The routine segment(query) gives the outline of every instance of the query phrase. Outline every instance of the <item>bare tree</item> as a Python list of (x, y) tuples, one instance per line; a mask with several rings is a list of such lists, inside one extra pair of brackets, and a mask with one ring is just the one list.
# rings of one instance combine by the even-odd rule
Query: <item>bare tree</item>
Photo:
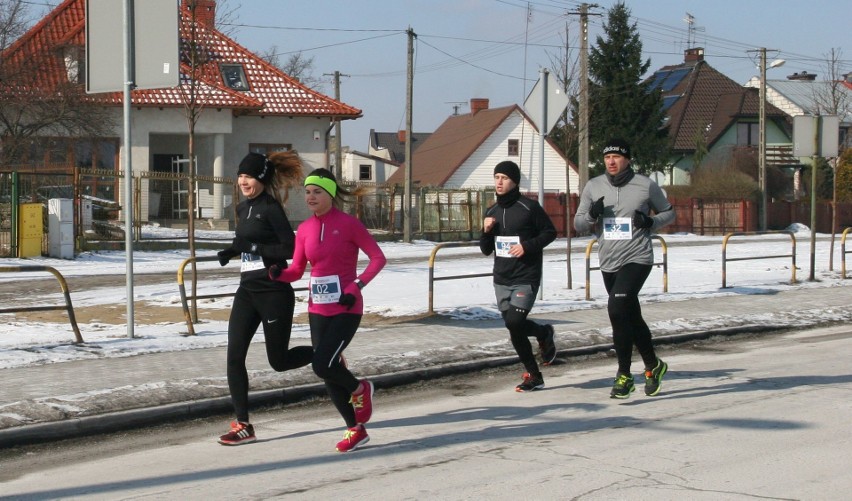
[(19, 164), (33, 139), (41, 137), (95, 137), (109, 134), (114, 130), (115, 119), (109, 109), (97, 103), (85, 93), (85, 77), (82, 71), (83, 47), (67, 43), (58, 43), (49, 47), (39, 46), (21, 38), (32, 22), (27, 7), (30, 3), (23, 0), (0, 0), (0, 164)]
[[(209, 93), (204, 92), (203, 73), (206, 65), (214, 58), (213, 41), (208, 39), (211, 35), (207, 29), (199, 27), (198, 4), (197, 0), (184, 0), (181, 10), (181, 16), (189, 16), (189, 23), (181, 22), (180, 51), (181, 62), (189, 69), (181, 74), (181, 81), (178, 87), (184, 104), (184, 111), (188, 127), (188, 160), (187, 175), (188, 179), (187, 196), (187, 215), (188, 241), (190, 257), (195, 258), (195, 199), (197, 195), (195, 189), (196, 168), (195, 161), (195, 128), (207, 103)], [(192, 290), (195, 291), (197, 287), (197, 270), (194, 259), (191, 264)], [(194, 297), (191, 303), (191, 315), (194, 322), (197, 318), (197, 304)]]
[(836, 115), (843, 118), (852, 114), (852, 99), (843, 82), (844, 78), (842, 63), (842, 50), (833, 48), (830, 53), (825, 55), (825, 86), (814, 86), (814, 101), (817, 108), (814, 112), (820, 115)]
[(11, 44), (14, 41), (24, 34), (31, 23), (29, 16), (29, 4), (18, 0), (0, 0), (0, 52), (5, 51)]
[[(817, 109), (813, 112), (818, 115), (837, 115), (842, 122), (852, 115), (852, 98), (843, 81), (845, 77), (842, 71), (842, 50), (832, 48), (830, 53), (825, 55), (826, 59), (824, 68), (826, 73), (825, 86), (814, 86), (814, 100)], [(836, 205), (838, 196), (837, 187), (837, 168), (832, 169), (831, 186), (832, 200), (831, 204), (832, 212), (830, 253), (830, 269), (833, 269), (833, 261), (835, 238), (837, 231), (837, 214)], [(850, 143), (851, 139), (847, 137), (840, 151), (840, 155)], [(838, 159), (833, 159), (835, 165)]]
[[(571, 102), (577, 102), (579, 94), (578, 59), (578, 54), (572, 53), (569, 38), (568, 26), (566, 23), (564, 36), (561, 47), (556, 54), (549, 54), (551, 69), (563, 91), (569, 98)], [(553, 140), (568, 158), (577, 158), (579, 136), (575, 117), (571, 115), (571, 108), (570, 104), (561, 115), (560, 120), (550, 134)]]
[(314, 69), (314, 57), (305, 57), (302, 52), (291, 53), (283, 64), (281, 62), (281, 54), (278, 50), (277, 46), (274, 45), (268, 49), (262, 51), (257, 55), (283, 72), (311, 89), (319, 90), (325, 82), (319, 78), (315, 77), (313, 73)]

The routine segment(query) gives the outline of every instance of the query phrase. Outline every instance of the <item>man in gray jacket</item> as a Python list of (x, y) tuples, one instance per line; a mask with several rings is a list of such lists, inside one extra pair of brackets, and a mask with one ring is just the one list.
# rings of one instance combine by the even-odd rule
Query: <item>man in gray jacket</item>
[(636, 388), (631, 370), (631, 356), (635, 345), (644, 362), (645, 394), (652, 397), (659, 393), (662, 379), (668, 368), (667, 364), (656, 356), (650, 331), (642, 316), (638, 295), (651, 271), (654, 262), (651, 231), (664, 227), (674, 221), (675, 213), (661, 188), (649, 178), (633, 171), (630, 165), (631, 160), (630, 147), (623, 139), (611, 139), (603, 149), (606, 173), (590, 180), (584, 188), (574, 220), (575, 229), (580, 233), (592, 232), (598, 240), (600, 267), (605, 287), (609, 295), (608, 312), (613, 332), (613, 340), (618, 360), (618, 368), (610, 398), (627, 399)]

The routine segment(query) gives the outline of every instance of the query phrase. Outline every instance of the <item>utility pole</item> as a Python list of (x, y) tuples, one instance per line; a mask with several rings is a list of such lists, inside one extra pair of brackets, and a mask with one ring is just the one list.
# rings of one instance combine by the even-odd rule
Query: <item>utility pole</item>
[(759, 210), (760, 220), (759, 231), (767, 231), (767, 194), (766, 171), (766, 64), (766, 48), (760, 48), (760, 70), (759, 105), (759, 188), (761, 200)]
[[(767, 231), (767, 211), (768, 207), (767, 196), (766, 135), (766, 75), (767, 67), (766, 56), (767, 48), (764, 47), (753, 50), (759, 53), (760, 84), (759, 89), (759, 118), (758, 159), (759, 163), (758, 170), (758, 178), (760, 195), (759, 218), (759, 231)], [(785, 61), (780, 59), (773, 62), (770, 66), (774, 68), (783, 65)]]
[[(342, 152), (341, 129), (341, 123), (339, 118), (335, 118), (335, 169), (331, 169), (335, 175), (342, 179)], [(334, 80), (335, 100), (339, 102), (341, 98), (340, 93), (340, 77), (342, 76), (349, 77), (350, 75), (341, 74), (338, 70), (331, 74), (324, 74), (324, 76), (333, 76)]]
[(580, 37), (581, 41), (580, 58), (580, 73), (579, 128), (578, 168), (579, 172), (578, 189), (581, 194), (589, 178), (589, 91), (588, 82), (589, 78), (588, 57), (588, 11), (590, 7), (598, 7), (594, 4), (582, 3), (580, 7)]
[[(566, 248), (567, 288), (571, 290), (573, 281), (571, 265), (572, 253), (571, 249), (573, 224), (571, 206), (570, 175), (571, 173), (570, 162), (566, 154), (565, 164), (566, 172), (566, 222), (565, 226), (566, 234)], [(563, 73), (562, 78), (563, 86), (563, 90), (568, 96), (569, 84), (569, 72), (568, 67), (569, 63), (568, 52), (568, 25), (566, 22), (565, 29), (565, 38), (566, 42), (565, 59), (562, 66)], [(568, 152), (568, 133), (563, 134), (563, 145), (564, 151)], [(567, 107), (563, 114), (565, 124), (567, 130), (568, 118), (568, 111)]]
[(404, 189), (403, 214), (404, 219), (403, 238), (404, 243), (411, 243), (411, 207), (412, 165), (413, 161), (412, 154), (412, 120), (413, 98), (413, 71), (414, 49), (414, 41), (416, 34), (409, 26), (408, 32), (407, 67), (406, 104), (406, 132), (405, 155)]

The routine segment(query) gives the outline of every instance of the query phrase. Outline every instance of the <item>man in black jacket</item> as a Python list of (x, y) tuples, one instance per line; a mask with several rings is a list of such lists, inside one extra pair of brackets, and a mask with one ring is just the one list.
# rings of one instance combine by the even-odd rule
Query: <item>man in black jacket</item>
[(497, 304), (510, 335), (511, 342), (526, 370), (522, 382), (515, 389), (519, 392), (535, 391), (544, 387), (544, 380), (534, 356), (529, 337), (535, 337), (538, 341), (543, 365), (550, 365), (556, 358), (553, 326), (548, 324), (540, 325), (527, 318), (534, 304), (541, 282), (543, 262), (543, 249), (556, 238), (556, 230), (551, 220), (539, 203), (521, 195), (519, 189), (521, 174), (518, 165), (511, 161), (502, 161), (494, 168), (494, 177), (497, 202), (486, 211), (480, 243), (481, 252), (486, 256), (494, 252), (493, 281)]

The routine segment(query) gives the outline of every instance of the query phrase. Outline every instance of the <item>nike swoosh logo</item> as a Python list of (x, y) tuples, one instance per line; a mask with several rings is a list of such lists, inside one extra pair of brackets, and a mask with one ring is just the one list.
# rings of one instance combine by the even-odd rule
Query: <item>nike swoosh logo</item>
[(267, 320), (268, 325), (269, 324), (274, 323), (279, 319), (275, 318), (277, 319), (273, 319)]

